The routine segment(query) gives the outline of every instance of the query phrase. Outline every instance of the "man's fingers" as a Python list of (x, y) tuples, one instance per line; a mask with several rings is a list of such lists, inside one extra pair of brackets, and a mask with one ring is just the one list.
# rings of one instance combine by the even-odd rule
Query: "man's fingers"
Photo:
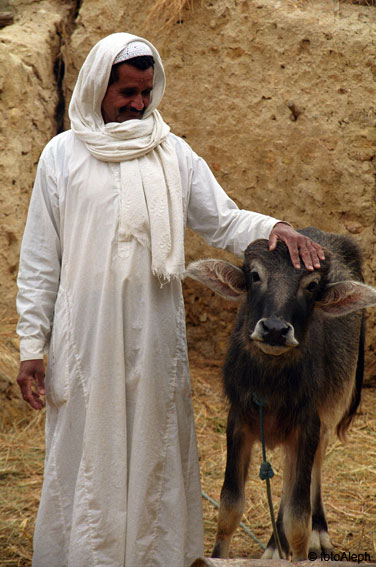
[(268, 241), (269, 249), (270, 251), (274, 250), (276, 247), (278, 240), (278, 236), (276, 233), (272, 232), (269, 238), (269, 243)]
[(296, 241), (291, 241), (289, 240), (285, 242), (288, 248), (290, 255), (291, 261), (295, 268), (299, 269), (301, 268), (301, 264), (300, 257), (301, 256), (304, 262), (304, 257), (303, 257), (305, 253), (302, 249), (299, 248)]
[(300, 255), (306, 268), (312, 270), (315, 268), (320, 268), (320, 260), (322, 261), (326, 259), (323, 251), (321, 247), (316, 243), (306, 237), (304, 241), (300, 246)]
[(269, 249), (274, 250), (279, 239), (287, 245), (290, 255), (292, 263), (296, 269), (301, 268), (301, 259), (306, 269), (312, 271), (316, 268), (320, 268), (320, 261), (325, 261), (325, 255), (323, 250), (320, 245), (319, 245), (307, 237), (302, 235), (293, 229), (291, 226), (284, 223), (277, 223), (270, 234), (269, 241)]
[(312, 241), (308, 241), (310, 242), (307, 244), (310, 254), (312, 263), (315, 269), (320, 267), (320, 259), (321, 261), (325, 260), (325, 256), (323, 251), (321, 247)]
[(45, 395), (46, 392), (45, 388), (44, 373), (42, 373), (38, 372), (36, 375), (36, 384), (39, 394), (44, 395)]
[[(309, 250), (305, 244), (304, 244), (299, 247), (300, 255), (300, 256), (305, 266), (305, 268), (311, 271), (315, 268), (314, 267), (312, 260), (311, 254)], [(319, 264), (318, 268), (321, 265)]]
[(23, 399), (35, 409), (40, 410), (44, 404), (40, 397), (40, 396), (45, 394), (44, 371), (44, 365), (43, 360), (31, 360), (21, 362), (20, 370), (17, 378), (17, 382), (20, 388)]
[(22, 395), (24, 400), (30, 403), (33, 401), (32, 382), (32, 380), (27, 378), (28, 377), (23, 377), (25, 378), (20, 379), (19, 383), (21, 390)]
[(39, 392), (35, 392), (32, 387), (34, 380), (31, 378), (25, 378), (20, 385), (22, 396), (24, 400), (28, 403), (35, 409), (40, 409), (43, 407), (43, 403), (40, 397)]
[(325, 259), (325, 255), (324, 251), (320, 245), (312, 241), (311, 241), (314, 246), (318, 256), (320, 260), (324, 261)]

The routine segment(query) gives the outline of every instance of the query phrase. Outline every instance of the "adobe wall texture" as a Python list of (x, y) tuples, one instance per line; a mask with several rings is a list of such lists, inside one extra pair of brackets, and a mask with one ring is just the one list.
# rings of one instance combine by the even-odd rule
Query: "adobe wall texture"
[[(155, 2), (137, 0), (29, 1), (8, 0), (15, 14), (15, 23), (0, 30), (0, 134), (3, 150), (0, 156), (0, 303), (11, 305), (14, 299), (18, 252), (38, 156), (47, 141), (61, 126), (79, 68), (92, 45), (104, 35), (117, 31), (127, 31), (146, 37), (156, 45), (164, 61), (168, 85), (160, 111), (175, 133), (185, 138), (195, 151), (205, 158), (221, 184), (240, 207), (255, 210), (289, 221), (297, 227), (314, 225), (323, 229), (352, 235), (364, 250), (366, 281), (375, 286), (376, 248), (375, 220), (376, 160), (376, 7), (326, 1), (278, 0), (205, 0), (194, 2), (192, 9), (185, 9), (166, 27), (165, 22), (172, 11), (148, 17)], [(190, 346), (204, 356), (215, 358), (223, 355), (235, 308), (194, 283), (186, 282), (185, 287)], [(196, 235), (187, 236), (187, 260), (216, 255), (230, 259), (230, 255), (212, 250)], [(376, 358), (373, 345), (376, 337), (375, 315), (369, 313), (367, 358), (369, 374), (376, 374)]]

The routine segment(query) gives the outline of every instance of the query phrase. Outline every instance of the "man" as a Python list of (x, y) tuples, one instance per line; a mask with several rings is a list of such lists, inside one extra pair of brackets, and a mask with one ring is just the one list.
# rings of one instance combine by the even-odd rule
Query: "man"
[[(198, 462), (190, 393), (183, 304), (180, 279), (184, 271), (184, 230), (186, 223), (214, 246), (226, 248), (240, 255), (252, 239), (268, 237), (272, 249), (280, 238), (288, 244), (294, 265), (300, 266), (299, 253), (308, 269), (318, 267), (324, 252), (308, 239), (300, 236), (288, 225), (259, 214), (239, 210), (218, 185), (204, 161), (197, 156), (183, 140), (173, 135), (156, 109), (163, 95), (165, 82), (161, 60), (155, 48), (145, 39), (121, 33), (104, 38), (91, 50), (80, 72), (69, 109), (72, 129), (53, 138), (41, 155), (21, 251), (18, 300), (21, 365), (18, 381), (24, 398), (35, 410), (42, 407), (41, 395), (47, 397), (45, 476), (34, 538), (34, 567), (184, 567), (202, 553), (202, 517)], [(49, 353), (45, 384), (43, 355)]]

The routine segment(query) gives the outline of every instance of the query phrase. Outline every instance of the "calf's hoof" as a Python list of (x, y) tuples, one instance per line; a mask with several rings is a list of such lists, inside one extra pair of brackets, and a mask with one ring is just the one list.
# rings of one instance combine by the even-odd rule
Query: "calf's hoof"
[[(272, 545), (269, 545), (265, 550), (262, 556), (262, 559), (270, 560), (268, 559), (278, 560), (280, 559), (279, 554), (278, 548)], [(282, 549), (282, 559), (288, 559), (287, 555)]]
[(217, 541), (215, 544), (211, 557), (216, 558), (225, 559), (229, 557), (229, 545), (228, 543), (227, 545), (225, 541)]
[(330, 539), (327, 531), (325, 530), (317, 531), (319, 530), (312, 530), (309, 545), (309, 549), (310, 553), (315, 553), (319, 557), (322, 552), (330, 554), (334, 549)]

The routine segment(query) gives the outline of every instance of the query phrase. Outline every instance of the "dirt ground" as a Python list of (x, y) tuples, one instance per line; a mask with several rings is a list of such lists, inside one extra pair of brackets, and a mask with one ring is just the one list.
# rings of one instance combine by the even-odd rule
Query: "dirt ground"
[[(330, 446), (324, 467), (323, 480), (323, 489), (332, 541), (338, 552), (369, 553), (371, 560), (376, 561), (376, 418), (375, 389), (367, 386), (364, 390), (361, 409), (352, 429), (346, 446), (334, 439)], [(32, 537), (42, 480), (44, 451), (44, 412), (35, 413), (24, 407), (3, 399), (0, 440), (0, 567), (25, 567), (31, 565), (32, 547)], [(203, 492), (218, 502), (225, 466), (225, 445), (226, 405), (222, 393), (219, 360), (202, 359), (193, 352), (191, 356), (192, 395), (195, 414)], [(254, 461), (251, 465), (246, 498), (246, 511), (243, 522), (263, 544), (267, 543), (271, 531), (264, 484), (257, 476), (262, 453), (260, 449), (255, 451)], [(240, 527), (234, 536), (230, 556), (242, 558), (259, 558), (263, 549)], [(205, 532), (205, 552), (209, 557), (214, 543), (217, 513), (215, 506), (203, 497), (203, 508)], [(282, 474), (280, 456), (278, 450), (267, 454), (275, 473), (272, 483), (273, 502), (276, 511), (281, 493)]]
[[(364, 388), (361, 408), (350, 432), (348, 442), (344, 445), (334, 438), (329, 447), (323, 470), (323, 496), (326, 507), (330, 534), (336, 551), (350, 551), (354, 553), (368, 552), (372, 561), (376, 561), (376, 420), (375, 387)], [(224, 473), (226, 453), (225, 438), (226, 414), (226, 405), (222, 394), (220, 368), (216, 361), (209, 362), (202, 360), (191, 358), (192, 389), (199, 449), (202, 487), (203, 491), (218, 501)], [(256, 451), (250, 468), (246, 494), (246, 509), (243, 522), (262, 543), (266, 544), (271, 534), (271, 526), (267, 508), (266, 489), (258, 474), (261, 461), (261, 446)], [(233, 539), (231, 557), (257, 558), (261, 556), (262, 550), (240, 527)], [(217, 512), (212, 504), (203, 499), (205, 530), (205, 551), (210, 554), (215, 536)], [(282, 486), (282, 473), (280, 453), (276, 450), (268, 453), (267, 458), (271, 461), (275, 474), (271, 482), (274, 508), (277, 513)]]

